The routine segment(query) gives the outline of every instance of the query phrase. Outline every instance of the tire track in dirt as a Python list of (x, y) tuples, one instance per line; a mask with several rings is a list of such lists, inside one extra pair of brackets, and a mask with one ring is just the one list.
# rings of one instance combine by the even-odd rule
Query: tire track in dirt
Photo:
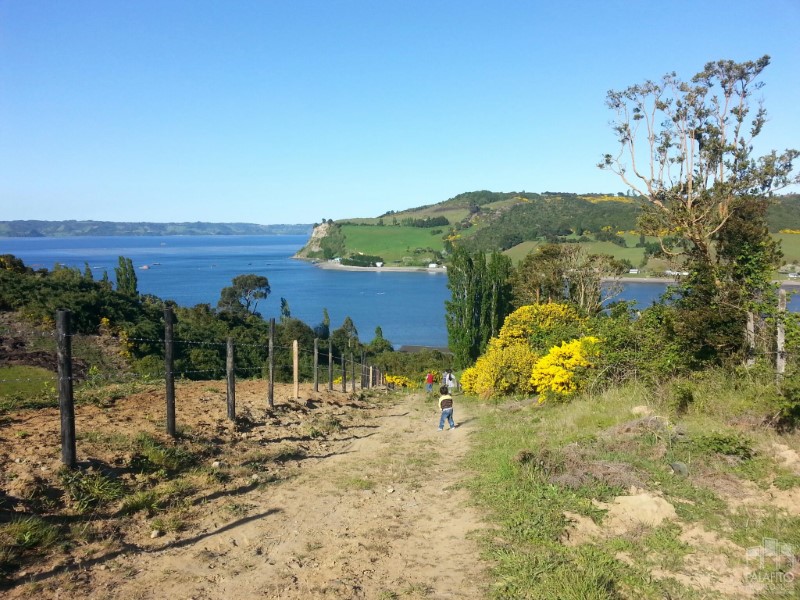
[(470, 534), (484, 527), (476, 510), (468, 506), (468, 493), (456, 487), (466, 476), (459, 465), (468, 448), (472, 420), (458, 404), (455, 412), (463, 425), (452, 431), (437, 431), (438, 416), (433, 402), (413, 394), (378, 412), (362, 426), (350, 429), (350, 440), (332, 444), (330, 455), (306, 466), (298, 477), (246, 495), (247, 514), (231, 519), (229, 514), (210, 515), (204, 533), (185, 545), (148, 553), (122, 556), (94, 571), (91, 598), (145, 599), (178, 598), (186, 599), (253, 598), (310, 599), (316, 598), (367, 599), (420, 598), (465, 599), (484, 598), (487, 580), (477, 543)]

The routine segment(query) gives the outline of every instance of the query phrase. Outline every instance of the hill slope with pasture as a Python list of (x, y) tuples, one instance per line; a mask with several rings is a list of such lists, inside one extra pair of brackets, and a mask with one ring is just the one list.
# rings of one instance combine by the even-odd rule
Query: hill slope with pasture
[[(423, 266), (433, 263), (443, 263), (454, 243), (476, 251), (504, 251), (516, 261), (540, 244), (568, 242), (586, 244), (589, 251), (610, 254), (619, 260), (629, 261), (631, 268), (646, 269), (656, 273), (667, 267), (664, 260), (649, 260), (648, 245), (658, 244), (656, 238), (643, 238), (637, 231), (637, 220), (644, 204), (642, 199), (624, 195), (555, 193), (493, 192), (484, 190), (460, 194), (442, 202), (399, 211), (389, 211), (376, 217), (327, 221), (316, 227), (308, 244), (297, 253), (296, 258), (319, 260), (337, 260), (353, 266), (373, 266), (377, 261), (389, 266)], [(768, 220), (771, 232), (782, 239), (786, 261), (791, 264), (800, 261), (800, 237), (793, 232), (800, 231), (800, 194), (775, 197)]]

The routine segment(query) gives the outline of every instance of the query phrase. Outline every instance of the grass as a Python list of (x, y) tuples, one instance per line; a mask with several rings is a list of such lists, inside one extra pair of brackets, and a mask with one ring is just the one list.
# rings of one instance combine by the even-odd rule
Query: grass
[(373, 481), (358, 477), (347, 477), (339, 480), (339, 485), (344, 488), (350, 490), (372, 490), (376, 485), (374, 481)]
[(56, 386), (57, 377), (53, 372), (43, 368), (27, 366), (2, 366), (0, 370), (0, 412), (7, 412), (19, 409), (59, 406)]
[(15, 517), (9, 523), (0, 524), (0, 581), (12, 573), (20, 561), (26, 558), (31, 559), (44, 553), (58, 542), (60, 537), (57, 527), (48, 523), (39, 517), (33, 516)]
[(160, 508), (160, 499), (158, 493), (154, 490), (141, 490), (125, 497), (122, 502), (119, 510), (119, 514), (128, 515), (144, 511), (149, 516), (155, 513)]
[(401, 226), (365, 227), (344, 225), (342, 229), (345, 236), (347, 247), (351, 253), (360, 253), (382, 257), (387, 265), (409, 262), (416, 264), (426, 264), (434, 260), (432, 252), (424, 251), (427, 247), (440, 252), (443, 248), (442, 233), (435, 235), (430, 234), (433, 229)]
[(781, 242), (781, 246), (784, 256), (784, 260), (788, 263), (800, 263), (800, 235), (796, 234), (773, 234), (773, 237)]
[(147, 434), (142, 433), (135, 439), (135, 447), (139, 451), (134, 460), (135, 466), (144, 471), (150, 472), (161, 471), (167, 473), (174, 473), (184, 470), (193, 465), (196, 459), (192, 454), (178, 446), (170, 446)]
[(117, 480), (100, 472), (63, 469), (60, 474), (61, 482), (76, 509), (79, 513), (83, 513), (99, 508), (123, 496), (124, 490), (123, 485)]
[[(712, 373), (684, 385), (691, 386), (691, 402), (680, 415), (670, 406), (669, 393), (632, 386), (562, 404), (547, 404), (521, 410), (514, 402), (476, 406), (480, 422), (466, 466), (477, 475), (467, 484), (477, 502), (497, 525), (481, 539), (486, 556), (493, 561), (494, 598), (697, 598), (716, 597), (713, 592), (694, 590), (680, 583), (678, 576), (692, 570), (703, 556), (729, 553), (723, 561), (732, 567), (745, 564), (745, 548), (757, 546), (767, 537), (800, 548), (800, 519), (768, 504), (738, 508), (747, 481), (753, 481), (766, 499), (770, 487), (790, 489), (800, 484), (800, 478), (780, 465), (766, 450), (778, 435), (766, 427), (752, 425), (773, 411), (775, 398), (770, 382), (752, 374)], [(643, 525), (581, 541), (566, 543), (571, 528), (565, 512), (591, 518), (604, 532), (607, 512), (595, 505), (629, 493), (626, 481), (639, 481), (638, 487), (673, 504), (679, 522), (666, 521), (655, 527)], [(689, 526), (715, 534), (728, 546), (695, 548), (680, 535)], [(637, 405), (648, 405), (660, 419), (644, 422), (630, 411)], [(674, 475), (669, 464), (679, 460), (689, 465), (689, 476)], [(686, 556), (697, 557), (686, 567)], [(652, 577), (654, 568), (662, 575)]]

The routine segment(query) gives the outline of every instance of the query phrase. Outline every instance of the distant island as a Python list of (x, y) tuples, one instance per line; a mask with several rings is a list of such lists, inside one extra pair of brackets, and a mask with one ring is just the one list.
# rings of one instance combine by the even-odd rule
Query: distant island
[(219, 223), (197, 222), (164, 223), (144, 222), (117, 222), (88, 220), (82, 221), (75, 220), (57, 221), (31, 220), (16, 220), (14, 221), (0, 221), (0, 237), (66, 237), (89, 236), (161, 236), (184, 235), (309, 235), (314, 227), (310, 224), (285, 224), (263, 225), (247, 223)]

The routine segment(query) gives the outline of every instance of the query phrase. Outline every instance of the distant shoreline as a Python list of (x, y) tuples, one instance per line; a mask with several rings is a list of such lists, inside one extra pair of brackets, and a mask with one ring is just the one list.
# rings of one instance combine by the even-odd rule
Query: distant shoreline
[(374, 272), (417, 272), (440, 273), (446, 273), (447, 269), (443, 267), (432, 268), (421, 266), (410, 267), (406, 266), (402, 267), (397, 266), (369, 267), (362, 267), (349, 265), (345, 265), (332, 261), (327, 261), (313, 262), (310, 263), (319, 268), (328, 270), (351, 271)]
[[(421, 272), (446, 274), (448, 270), (444, 267), (431, 268), (422, 266), (408, 267), (391, 266), (375, 267), (362, 267), (349, 265), (345, 265), (332, 261), (310, 261), (302, 258), (298, 260), (304, 260), (321, 269), (357, 272)], [(627, 277), (623, 276), (618, 280), (623, 283), (663, 284), (678, 283), (678, 279), (667, 277)], [(800, 280), (787, 280), (774, 280), (774, 282), (787, 287), (800, 287)], [(603, 281), (613, 281), (615, 280), (607, 278)]]

